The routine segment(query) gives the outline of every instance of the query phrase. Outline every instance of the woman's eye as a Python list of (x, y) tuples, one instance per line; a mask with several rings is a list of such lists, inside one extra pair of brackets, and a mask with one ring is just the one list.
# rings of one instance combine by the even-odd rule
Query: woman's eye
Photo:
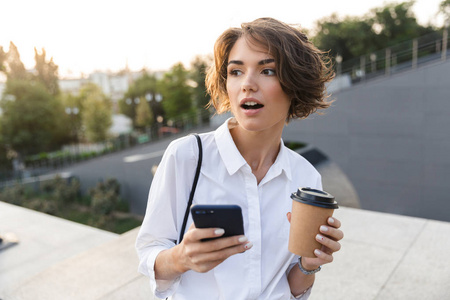
[(265, 69), (261, 72), (265, 75), (273, 76), (276, 75), (276, 71), (273, 69)]
[(242, 74), (242, 71), (235, 69), (233, 69), (229, 71), (229, 74), (233, 76), (237, 76)]

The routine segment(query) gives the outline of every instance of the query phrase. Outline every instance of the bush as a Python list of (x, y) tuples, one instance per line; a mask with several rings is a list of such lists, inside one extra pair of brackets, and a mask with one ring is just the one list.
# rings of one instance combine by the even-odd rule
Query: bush
[(108, 215), (115, 210), (117, 206), (120, 201), (120, 185), (116, 179), (109, 179), (104, 182), (99, 182), (94, 188), (89, 190), (89, 194), (91, 197), (91, 207), (93, 210), (93, 212), (102, 215)]
[(27, 198), (27, 194), (26, 190), (24, 186), (18, 183), (17, 182), (14, 186), (8, 187), (3, 188), (0, 193), (0, 200), (6, 202), (16, 205), (22, 205), (26, 198)]
[(80, 189), (80, 183), (78, 179), (74, 178), (67, 180), (58, 176), (51, 180), (41, 183), (39, 192), (35, 193), (30, 189), (26, 189), (23, 185), (17, 183), (13, 186), (7, 187), (0, 191), (0, 200), (31, 209), (102, 229), (121, 234), (138, 226), (142, 223), (142, 219), (133, 215), (129, 214), (129, 206), (127, 202), (120, 198), (120, 187), (119, 182), (115, 179), (109, 179), (103, 182), (99, 182), (96, 186), (89, 191), (89, 195), (81, 196)]
[(41, 190), (48, 196), (52, 199), (62, 203), (66, 203), (73, 202), (79, 197), (80, 193), (80, 181), (76, 178), (72, 178), (69, 180), (63, 179), (61, 176), (57, 175), (53, 180), (41, 183)]
[(28, 200), (23, 203), (23, 206), (27, 208), (45, 213), (53, 215), (57, 215), (59, 209), (57, 204), (56, 201), (45, 199), (37, 198), (33, 198), (29, 200)]

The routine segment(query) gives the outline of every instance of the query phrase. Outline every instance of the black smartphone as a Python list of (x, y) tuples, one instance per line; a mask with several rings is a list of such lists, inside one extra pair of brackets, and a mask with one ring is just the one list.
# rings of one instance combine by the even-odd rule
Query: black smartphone
[(197, 228), (221, 228), (225, 230), (225, 234), (218, 238), (244, 234), (243, 220), (241, 207), (237, 205), (214, 205), (196, 204), (191, 207), (191, 212), (194, 223)]

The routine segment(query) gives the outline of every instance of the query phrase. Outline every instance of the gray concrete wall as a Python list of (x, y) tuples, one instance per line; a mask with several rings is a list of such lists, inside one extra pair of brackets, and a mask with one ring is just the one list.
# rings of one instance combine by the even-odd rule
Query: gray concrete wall
[(450, 68), (450, 60), (425, 66), (421, 68), (363, 83), (334, 94), (335, 104), (323, 116), (315, 115), (305, 120), (292, 122), (284, 131), (284, 138), (304, 141), (317, 147), (329, 156), (331, 160), (339, 165), (347, 175), (357, 190), (362, 208), (372, 210), (450, 221)]

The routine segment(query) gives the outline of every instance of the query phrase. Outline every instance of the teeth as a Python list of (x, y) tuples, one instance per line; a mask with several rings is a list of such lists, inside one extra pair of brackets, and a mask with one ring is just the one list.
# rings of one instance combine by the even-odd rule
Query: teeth
[(259, 103), (257, 103), (253, 101), (251, 101), (243, 103), (248, 106), (254, 106), (258, 104)]

